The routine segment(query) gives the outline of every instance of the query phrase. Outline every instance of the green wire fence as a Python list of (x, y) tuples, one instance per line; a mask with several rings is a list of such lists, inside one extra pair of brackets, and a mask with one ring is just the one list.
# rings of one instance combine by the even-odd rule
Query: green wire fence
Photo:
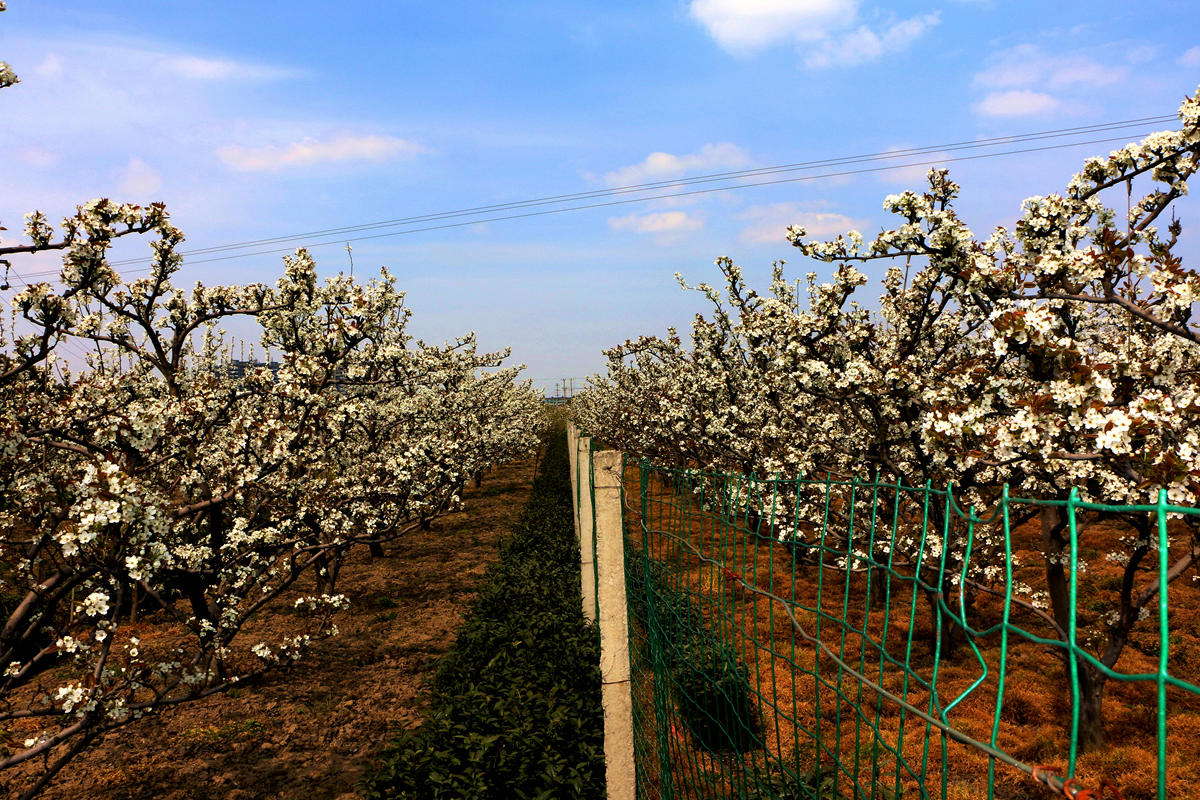
[[(859, 800), (926, 798), (1158, 798), (1189, 796), (1200, 789), (1200, 590), (1194, 579), (1200, 510), (1168, 504), (1117, 506), (1081, 502), (1076, 491), (1058, 502), (995, 496), (985, 517), (959, 506), (953, 490), (854, 479), (785, 480), (657, 467), (644, 462), (626, 464), (626, 573), (638, 796), (642, 798), (809, 798)], [(1048, 542), (1061, 545), (1046, 562)]]

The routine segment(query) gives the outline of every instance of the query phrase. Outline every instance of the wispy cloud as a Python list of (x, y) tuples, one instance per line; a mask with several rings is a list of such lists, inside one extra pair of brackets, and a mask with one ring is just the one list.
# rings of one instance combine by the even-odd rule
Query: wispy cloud
[(1044, 114), (1054, 111), (1060, 104), (1059, 100), (1049, 94), (1028, 90), (1009, 90), (990, 93), (972, 106), (976, 113), (986, 116), (1024, 116)]
[(1189, 67), (1200, 67), (1200, 46), (1195, 46), (1184, 52), (1179, 58), (1177, 63), (1182, 66)]
[(219, 148), (217, 154), (223, 163), (236, 171), (273, 171), (322, 163), (355, 161), (384, 162), (403, 156), (415, 155), (427, 151), (424, 147), (410, 140), (384, 135), (345, 135), (325, 140), (307, 139), (282, 145), (271, 145), (256, 147), (229, 145)]
[(182, 50), (174, 43), (99, 34), (89, 38), (30, 39), (21, 41), (10, 56), (14, 63), (28, 65), (21, 69), (22, 85), (4, 100), (10, 114), (36, 115), (44, 136), (50, 129), (75, 136), (86, 130), (90, 141), (107, 134), (137, 134), (129, 140), (141, 145), (156, 132), (177, 126), (184, 130), (186, 139), (194, 139), (199, 129), (211, 124), (214, 98), (228, 104), (237, 85), (302, 75), (301, 71), (290, 66), (250, 62), (231, 57), (218, 57)]
[(1125, 52), (1125, 60), (1131, 64), (1139, 64), (1154, 60), (1160, 54), (1160, 47), (1152, 44), (1142, 44), (1129, 47)]
[(703, 227), (703, 220), (684, 211), (669, 211), (642, 215), (634, 214), (608, 219), (608, 226), (615, 231), (627, 231), (640, 234), (679, 234), (698, 230)]
[(123, 197), (129, 197), (139, 200), (147, 200), (149, 195), (158, 191), (162, 185), (162, 180), (160, 174), (139, 158), (133, 157), (120, 173), (118, 189)]
[[(406, 135), (392, 126), (391, 111), (363, 106), (336, 120), (314, 116), (309, 105), (289, 103), (290, 93), (275, 94), (274, 115), (262, 108), (262, 82), (307, 74), (289, 61), (258, 55), (195, 49), (174, 41), (133, 37), (97, 30), (92, 36), (15, 36), (4, 56), (19, 67), (22, 83), (3, 93), (5, 119), (22, 119), (22, 126), (0, 125), (0, 149), (12, 156), (3, 167), (5, 191), (0, 200), (0, 224), (36, 207), (56, 216), (88, 198), (105, 196), (118, 200), (166, 202), (181, 225), (193, 233), (207, 226), (234, 230), (246, 224), (248, 208), (280, 208), (291, 187), (263, 177), (290, 177), (295, 171), (316, 170), (303, 164), (331, 161), (356, 167), (414, 151), (413, 143), (373, 134)], [(224, 145), (225, 164), (216, 156)], [(304, 175), (319, 180), (330, 176), (326, 175)]]
[(734, 170), (751, 166), (752, 160), (746, 152), (732, 143), (705, 144), (699, 151), (690, 154), (676, 155), (665, 152), (654, 152), (641, 162), (606, 173), (603, 180), (610, 186), (625, 186), (667, 180), (693, 174), (719, 170)]
[(38, 168), (44, 168), (51, 167), (58, 163), (61, 157), (60, 153), (40, 147), (28, 147), (20, 150), (18, 156), (22, 162)]
[(62, 58), (56, 53), (50, 52), (33, 69), (34, 74), (42, 78), (55, 79), (61, 76), (64, 70), (64, 66)]
[(138, 70), (164, 77), (169, 76), (198, 81), (264, 81), (294, 78), (303, 74), (302, 70), (289, 66), (265, 64), (224, 57), (212, 57), (195, 54), (179, 54), (152, 42), (115, 39), (100, 41), (79, 42), (64, 40), (52, 43), (52, 47), (30, 71), (35, 76), (46, 80), (73, 79), (80, 71), (95, 72), (98, 64), (105, 73), (129, 72)]
[(934, 12), (891, 23), (878, 33), (864, 25), (852, 31), (823, 39), (805, 57), (805, 65), (811, 68), (825, 68), (856, 65), (876, 60), (888, 53), (902, 51), (940, 21), (940, 13)]
[(805, 66), (816, 69), (861, 64), (876, 60), (887, 53), (903, 50), (941, 20), (938, 11), (898, 20), (894, 15), (875, 14), (883, 20), (874, 26), (862, 23), (859, 18), (860, 0), (692, 0), (689, 7), (690, 13), (722, 48), (734, 55), (747, 56), (772, 46), (790, 43), (803, 45)]
[(748, 223), (739, 234), (742, 242), (753, 243), (780, 244), (786, 241), (785, 232), (788, 227), (794, 225), (802, 225), (811, 237), (832, 237), (852, 229), (861, 229), (867, 226), (866, 221), (852, 218), (843, 214), (805, 210), (795, 203), (777, 203), (752, 206), (737, 214), (736, 218)]
[(168, 70), (184, 78), (206, 81), (239, 80), (274, 80), (290, 78), (300, 74), (297, 70), (275, 66), (256, 64), (224, 58), (208, 58), (197, 56), (180, 56), (164, 59), (163, 66)]
[(1063, 55), (1046, 53), (1034, 44), (1023, 44), (1001, 52), (992, 58), (991, 66), (974, 76), (973, 82), (977, 86), (988, 89), (1001, 89), (1037, 87), (1057, 90), (1075, 86), (1100, 87), (1116, 83), (1128, 77), (1128, 69), (1124, 67), (1110, 67), (1082, 55), (1072, 54)]
[[(972, 82), (975, 87), (985, 91), (984, 97), (972, 105), (976, 113), (986, 116), (1018, 116), (1045, 114), (1064, 108), (1063, 96), (1108, 87), (1126, 80), (1129, 74), (1129, 67), (1108, 65), (1078, 53), (1047, 53), (1035, 44), (1023, 44), (999, 52), (992, 57), (988, 67), (975, 75)], [(1131, 61), (1145, 57), (1145, 53), (1138, 53)]]

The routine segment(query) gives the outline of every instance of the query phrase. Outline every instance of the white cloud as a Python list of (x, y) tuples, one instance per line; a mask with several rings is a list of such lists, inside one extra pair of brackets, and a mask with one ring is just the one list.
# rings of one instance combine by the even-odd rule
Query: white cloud
[(749, 155), (736, 145), (729, 143), (705, 144), (698, 152), (682, 155), (660, 152), (651, 153), (643, 162), (606, 173), (604, 177), (606, 183), (611, 186), (624, 186), (668, 180), (689, 174), (717, 170), (733, 170), (747, 167), (752, 163)]
[(33, 70), (36, 75), (43, 78), (52, 79), (58, 78), (63, 74), (64, 68), (63, 62), (60, 56), (55, 53), (48, 53), (42, 60)]
[(1179, 65), (1187, 67), (1200, 67), (1200, 46), (1195, 46), (1184, 52), (1178, 60)]
[(1119, 64), (1103, 63), (1079, 52), (1049, 52), (1034, 44), (1022, 44), (993, 54), (986, 68), (975, 75), (972, 84), (986, 95), (971, 106), (976, 113), (987, 116), (1016, 116), (1044, 114), (1054, 111), (1068, 111), (1078, 113), (1089, 96), (1096, 96), (1097, 92), (1128, 81), (1132, 65), (1153, 56), (1153, 47), (1127, 47), (1122, 49), (1124, 60)]
[(6, 60), (31, 66), (19, 71), (23, 80), (20, 90), (5, 98), (6, 113), (25, 119), (37, 119), (42, 144), (58, 144), (52, 140), (58, 134), (76, 141), (88, 140), (94, 152), (97, 139), (125, 140), (120, 145), (127, 154), (129, 140), (144, 148), (153, 139), (166, 136), (195, 148), (197, 138), (213, 132), (226, 135), (233, 120), (217, 111), (241, 100), (229, 82), (300, 74), (289, 68), (244, 63), (230, 58), (210, 58), (183, 50), (175, 43), (97, 34), (86, 39), (23, 39), (5, 54)]
[(211, 81), (226, 80), (272, 80), (292, 77), (297, 74), (294, 70), (271, 66), (253, 64), (227, 59), (192, 56), (181, 56), (164, 59), (163, 66), (181, 77), (197, 80)]
[(1002, 52), (993, 58), (991, 67), (974, 76), (974, 85), (987, 89), (1039, 88), (1062, 89), (1070, 87), (1100, 87), (1114, 84), (1126, 78), (1129, 69), (1122, 67), (1108, 67), (1086, 57), (1078, 55), (1053, 55), (1045, 53), (1035, 45), (1023, 44)]
[(401, 156), (425, 152), (425, 148), (414, 142), (396, 137), (380, 135), (344, 135), (322, 141), (309, 139), (282, 145), (270, 145), (259, 147), (228, 145), (218, 149), (217, 156), (229, 167), (238, 171), (271, 171), (326, 162), (363, 161), (382, 162)]
[(781, 42), (792, 41), (816, 41), (831, 31), (848, 27), (857, 16), (858, 0), (692, 0), (689, 9), (692, 16), (703, 25), (721, 47), (736, 54), (747, 54)]
[(702, 220), (683, 211), (669, 211), (642, 215), (634, 214), (608, 219), (608, 226), (615, 231), (628, 231), (641, 234), (678, 234), (698, 230), (704, 225)]
[(987, 116), (1019, 116), (1043, 114), (1055, 110), (1060, 104), (1056, 98), (1044, 93), (1027, 90), (1011, 90), (989, 93), (985, 98), (971, 107), (978, 113)]
[(856, 65), (877, 59), (886, 53), (902, 50), (939, 22), (941, 14), (934, 12), (902, 20), (890, 19), (879, 30), (864, 24), (852, 29), (858, 20), (859, 0), (692, 0), (689, 7), (691, 14), (725, 50), (735, 55), (745, 56), (778, 44), (796, 43), (803, 52), (805, 65), (810, 68)]
[(867, 223), (838, 213), (809, 211), (803, 210), (794, 202), (752, 206), (737, 214), (736, 218), (750, 222), (741, 232), (740, 239), (748, 243), (782, 244), (786, 241), (785, 232), (788, 227), (794, 225), (802, 225), (811, 237), (832, 237), (852, 229), (866, 228)]
[(1145, 63), (1154, 59), (1158, 56), (1160, 49), (1157, 45), (1146, 44), (1131, 46), (1125, 53), (1125, 59), (1128, 63), (1133, 64)]
[(118, 190), (122, 195), (143, 201), (149, 195), (159, 190), (162, 184), (161, 175), (140, 159), (135, 157), (128, 162), (120, 175)]
[(817, 47), (806, 54), (804, 62), (808, 68), (826, 68), (838, 66), (851, 66), (876, 60), (886, 53), (901, 51), (940, 21), (940, 13), (935, 12), (892, 23), (881, 33), (877, 33), (864, 25), (853, 31), (843, 34), (829, 37), (819, 42)]

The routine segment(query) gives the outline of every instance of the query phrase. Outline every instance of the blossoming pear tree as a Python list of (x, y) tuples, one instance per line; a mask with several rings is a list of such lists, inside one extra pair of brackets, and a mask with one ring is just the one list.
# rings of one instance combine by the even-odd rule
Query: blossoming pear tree
[[(835, 264), (832, 280), (821, 284), (810, 273), (805, 297), (777, 264), (767, 297), (745, 286), (740, 269), (725, 258), (717, 262), (726, 280), (724, 295), (705, 285), (698, 287), (714, 305), (713, 320), (696, 317), (689, 352), (673, 330), (666, 339), (644, 337), (608, 351), (609, 373), (574, 406), (581, 426), (631, 452), (696, 466), (790, 476), (872, 472), (881, 479), (915, 487), (952, 484), (964, 505), (993, 503), (1006, 483), (1014, 493), (1063, 500), (1076, 490), (1080, 499), (1119, 504), (1153, 503), (1163, 491), (1171, 503), (1195, 505), (1200, 493), (1200, 333), (1191, 316), (1200, 295), (1200, 274), (1173, 253), (1183, 226), (1173, 217), (1158, 227), (1197, 169), (1200, 150), (1200, 101), (1187, 97), (1179, 109), (1180, 131), (1162, 132), (1088, 162), (1063, 193), (1027, 199), (1013, 233), (1001, 228), (978, 240), (953, 209), (959, 189), (944, 170), (930, 170), (927, 191), (888, 196), (883, 206), (901, 222), (868, 242), (854, 230), (831, 241), (810, 241), (801, 227), (790, 228), (787, 236), (804, 255)], [(1105, 666), (1115, 665), (1137, 620), (1157, 601), (1158, 582), (1138, 586), (1139, 568), (1158, 545), (1145, 514), (1126, 518), (1131, 534), (1112, 543), (1108, 558), (1122, 566), (1119, 599), (1096, 657)], [(1069, 606), (1064, 516), (1056, 507), (1040, 513), (1049, 611), (1043, 619), (1065, 641)], [(1079, 658), (1083, 744), (1100, 742), (1104, 673)], [(974, 564), (958, 592), (984, 588), (999, 572), (1001, 540), (986, 533), (975, 541)], [(1194, 568), (1200, 552), (1200, 533), (1192, 526), (1171, 542), (1169, 581)], [(876, 313), (854, 299), (867, 280), (855, 263), (889, 261)], [(901, 534), (897, 554), (915, 563), (920, 544)], [(962, 541), (926, 541), (957, 563)]]
[[(405, 331), (409, 313), (388, 274), (363, 286), (339, 275), (319, 285), (313, 261), (303, 250), (285, 260), (284, 276), (274, 285), (175, 288), (180, 235), (160, 205), (146, 209), (99, 200), (85, 205), (55, 233), (41, 214), (30, 214), (25, 230), (29, 243), (0, 247), (3, 258), (56, 249), (65, 251), (59, 285), (31, 284), (11, 298), (18, 317), (2, 331), (0, 433), (0, 723), (6, 742), (0, 769), (44, 763), (28, 793), (30, 797), (87, 744), (149, 712), (206, 696), (298, 658), (312, 642), (335, 631), (331, 616), (347, 602), (335, 589), (338, 567), (353, 544), (381, 544), (458, 505), (467, 475), (526, 453), (534, 445), (540, 404), (527, 385), (514, 384), (516, 367), (489, 372), (508, 354), (478, 354), (473, 335), (440, 347), (412, 341)], [(262, 366), (239, 375), (232, 369), (231, 346), (216, 325), (236, 315), (254, 317), (263, 327), (263, 345), (283, 354), (277, 371)], [(156, 234), (150, 275), (125, 283), (108, 265), (105, 252), (113, 238), (144, 232)], [(295, 628), (271, 638), (245, 634), (257, 613), (282, 601), (295, 608)], [(69, 342), (93, 345), (85, 365), (72, 364), (59, 355)]]
[[(882, 233), (866, 248), (844, 239), (810, 244), (797, 229), (789, 237), (804, 253), (828, 260), (917, 259), (955, 271), (963, 287), (955, 301), (982, 321), (978, 334), (999, 360), (970, 403), (934, 387), (922, 420), (922, 436), (948, 467), (989, 483), (1006, 482), (1038, 495), (1064, 500), (1075, 486), (1083, 498), (1109, 503), (1154, 503), (1162, 491), (1170, 503), (1195, 505), (1200, 493), (1200, 332), (1192, 321), (1193, 304), (1200, 298), (1200, 272), (1185, 266), (1173, 252), (1183, 228), (1178, 219), (1169, 219), (1163, 236), (1157, 223), (1188, 190), (1187, 181), (1200, 165), (1200, 93), (1179, 106), (1180, 130), (1158, 133), (1099, 158), (1089, 159), (1062, 194), (1026, 199), (1013, 235), (999, 228), (985, 241), (977, 241), (948, 207), (957, 189), (931, 174), (931, 192), (890, 198), (886, 204), (906, 218), (903, 227)], [(1134, 624), (1157, 602), (1158, 582), (1137, 586), (1138, 569), (1158, 544), (1147, 514), (1129, 517), (1136, 533), (1114, 544), (1107, 558), (1124, 566), (1116, 613), (1108, 620), (1108, 637), (1097, 656), (1109, 668), (1121, 656)], [(1060, 508), (1045, 508), (1041, 518), (1049, 600), (1060, 636), (1068, 626), (1069, 601), (1064, 514)], [(1102, 696), (1106, 675), (1081, 658), (1079, 668), (1084, 745), (1095, 745), (1102, 739)], [(1172, 552), (1169, 581), (1193, 568), (1200, 553), (1200, 532), (1193, 526)], [(1105, 204), (1106, 195), (1128, 204), (1124, 214)]]
[[(336, 632), (332, 616), (348, 602), (337, 590), (338, 569), (351, 547), (364, 543), (380, 554), (385, 543), (459, 505), (465, 480), (489, 466), (525, 455), (536, 445), (541, 404), (528, 385), (514, 382), (519, 368), (498, 368), (509, 353), (479, 353), (472, 334), (438, 347), (413, 340), (405, 331), (410, 314), (387, 271), (365, 285), (339, 275), (319, 283), (314, 262), (304, 250), (284, 259), (284, 275), (273, 285), (177, 287), (182, 236), (161, 204), (142, 207), (100, 199), (83, 205), (56, 230), (42, 212), (27, 215), (23, 241), (0, 240), (0, 269), (37, 253), (61, 252), (60, 280), (3, 289), (13, 308), (0, 322), (0, 785), (32, 798), (88, 744), (160, 709), (205, 697), (299, 659), (314, 642)], [(264, 350), (282, 354), (278, 365), (236, 369), (221, 323), (236, 316), (258, 321)], [(107, 253), (114, 239), (149, 234), (152, 259), (147, 275), (126, 282), (108, 264)], [(270, 636), (254, 631), (256, 614), (284, 604), (292, 628)], [(0, 64), (3, 85), (17, 83), (11, 68)]]
[[(365, 286), (340, 276), (319, 284), (313, 260), (303, 250), (285, 259), (284, 274), (275, 285), (176, 287), (181, 234), (161, 204), (142, 207), (97, 199), (82, 206), (56, 230), (42, 212), (27, 214), (23, 241), (0, 240), (0, 261), (11, 311), (0, 322), (0, 785), (32, 798), (88, 744), (162, 708), (199, 699), (298, 659), (315, 640), (336, 632), (331, 617), (348, 602), (336, 589), (338, 569), (350, 547), (364, 542), (381, 554), (384, 543), (458, 505), (467, 475), (528, 453), (536, 442), (540, 404), (528, 385), (514, 383), (519, 368), (497, 369), (508, 353), (478, 353), (473, 334), (439, 347), (413, 341), (405, 331), (410, 314), (387, 271)], [(277, 368), (236, 369), (221, 324), (232, 317), (249, 317), (261, 325), (263, 348), (283, 354)], [(151, 265), (146, 276), (125, 282), (108, 264), (108, 249), (117, 238), (150, 235)], [(19, 286), (14, 261), (61, 252), (60, 280)], [(252, 632), (256, 613), (283, 603), (293, 627), (270, 637)], [(12, 68), (0, 62), (0, 89), (19, 82)]]

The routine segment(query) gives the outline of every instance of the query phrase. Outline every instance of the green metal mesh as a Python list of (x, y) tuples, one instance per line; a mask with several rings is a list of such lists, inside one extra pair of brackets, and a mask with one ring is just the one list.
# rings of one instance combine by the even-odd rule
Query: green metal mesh
[[(738, 475), (660, 468), (644, 463), (626, 465), (626, 557), (636, 758), (640, 798), (882, 798), (1036, 798), (1058, 793), (1077, 798), (1182, 796), (1200, 783), (1200, 687), (1172, 673), (1171, 645), (1187, 632), (1169, 612), (1170, 529), (1175, 532), (1175, 552), (1192, 541), (1174, 528), (1199, 510), (1168, 505), (1108, 506), (1070, 500), (1053, 502), (1000, 497), (986, 520), (958, 507), (952, 491), (859, 480), (759, 480)], [(1138, 582), (1158, 586), (1156, 614), (1139, 624), (1137, 637), (1117, 665), (1133, 665), (1130, 672), (1105, 667), (1093, 653), (1111, 577), (1097, 583), (1081, 572), (1086, 556), (1105, 564), (1088, 531), (1112, 513), (1147, 516), (1153, 520), (1151, 563)], [(1056, 507), (1068, 522), (1070, 613), (1061, 634), (1028, 597), (1046, 563), (1026, 532), (1041, 509)], [(1121, 739), (1087, 752), (1081, 748), (1080, 665), (1092, 665), (1109, 678), (1104, 704)], [(1171, 585), (1171, 593), (1192, 592), (1200, 609), (1200, 589), (1184, 578)], [(984, 537), (990, 542), (991, 566), (979, 563)], [(980, 566), (990, 566), (988, 582), (971, 582)]]

